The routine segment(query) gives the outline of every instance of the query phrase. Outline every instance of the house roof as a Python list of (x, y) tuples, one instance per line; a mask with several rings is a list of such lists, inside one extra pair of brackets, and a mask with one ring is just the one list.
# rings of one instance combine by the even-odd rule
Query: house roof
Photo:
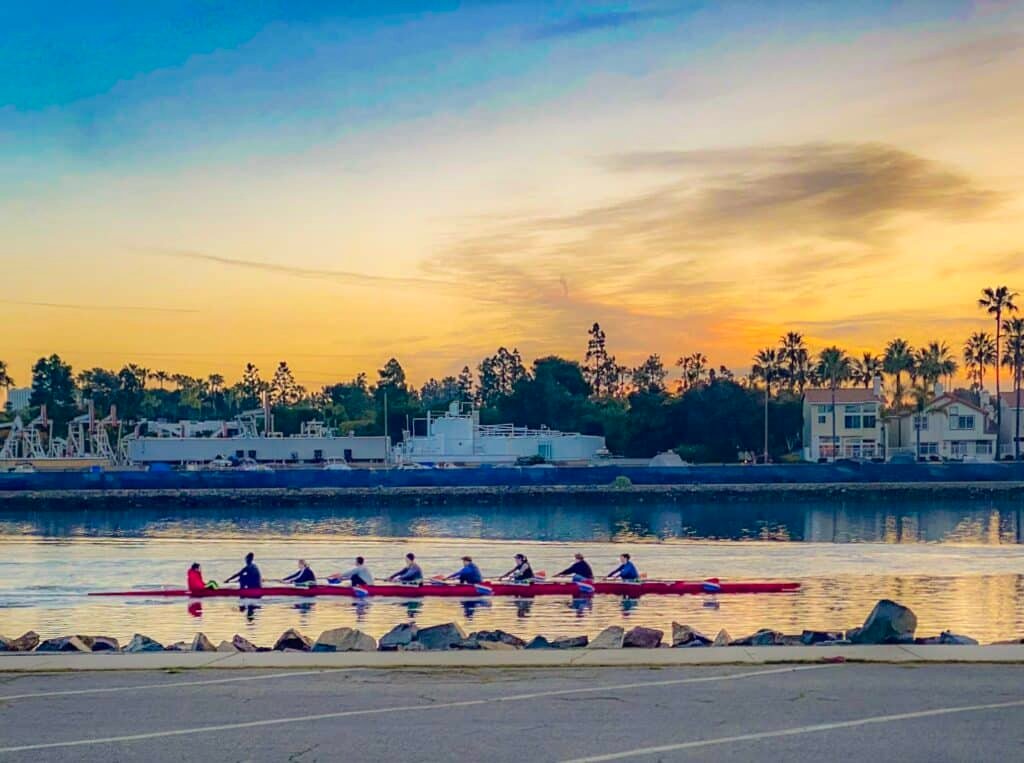
[[(1002, 391), (1000, 394), (1000, 399), (1009, 407), (1014, 409), (1017, 405), (1017, 393), (1013, 391)], [(1021, 391), (1021, 399), (1023, 405), (1024, 403), (1024, 390)]]
[(946, 393), (933, 399), (928, 405), (929, 410), (933, 409), (944, 408), (951, 404), (963, 405), (987, 416), (989, 412), (984, 409), (967, 400), (956, 396), (950, 393)]
[[(870, 402), (881, 403), (882, 399), (874, 393), (872, 388), (840, 388), (835, 390), (835, 403), (865, 403)], [(829, 389), (816, 389), (805, 389), (805, 401), (811, 403), (824, 403), (831, 404), (833, 392)]]

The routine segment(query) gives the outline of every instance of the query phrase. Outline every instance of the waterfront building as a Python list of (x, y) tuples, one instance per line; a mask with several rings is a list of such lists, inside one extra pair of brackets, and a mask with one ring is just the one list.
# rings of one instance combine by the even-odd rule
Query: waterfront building
[[(869, 388), (845, 388), (834, 390), (835, 410), (833, 410), (833, 392), (829, 389), (809, 389), (805, 391), (803, 406), (803, 456), (805, 460), (814, 462), (829, 461), (839, 458), (862, 459), (882, 459), (885, 454), (884, 426), (881, 414), (883, 403), (880, 378), (876, 377), (874, 385)], [(833, 417), (835, 421), (835, 436), (833, 439)]]
[(546, 428), (532, 429), (511, 424), (481, 425), (479, 419), (479, 410), (468, 404), (454, 401), (445, 413), (428, 413), (426, 417), (413, 420), (411, 431), (403, 432), (403, 441), (394, 447), (396, 464), (449, 465), (512, 464), (530, 459), (557, 464), (586, 464), (607, 454), (604, 437), (562, 432)]
[(1020, 394), (1021, 408), (1018, 418), (1018, 397), (1016, 392), (1012, 391), (1001, 392), (999, 404), (1002, 408), (1002, 424), (1000, 440), (1000, 459), (1012, 459), (1016, 452), (1014, 445), (1015, 441), (1020, 442), (1020, 452), (1024, 455), (1024, 391)]
[(991, 409), (982, 402), (981, 406), (954, 394), (944, 392), (941, 384), (936, 386), (936, 396), (925, 405), (924, 412), (908, 411), (890, 417), (887, 421), (889, 454), (905, 453), (923, 460), (990, 461), (995, 459), (996, 424)]

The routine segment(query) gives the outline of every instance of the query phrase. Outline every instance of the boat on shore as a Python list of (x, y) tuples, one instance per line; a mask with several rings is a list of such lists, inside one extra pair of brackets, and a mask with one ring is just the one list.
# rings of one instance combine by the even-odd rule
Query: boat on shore
[(90, 596), (133, 597), (244, 598), (342, 596), (355, 598), (378, 597), (418, 598), (425, 597), (474, 598), (485, 596), (510, 596), (514, 597), (608, 595), (635, 597), (646, 595), (742, 594), (781, 593), (799, 590), (801, 583), (788, 581), (751, 581), (723, 582), (713, 578), (700, 581), (643, 581), (637, 582), (601, 581), (512, 583), (487, 581), (481, 584), (455, 584), (425, 583), (421, 585), (395, 584), (381, 584), (365, 586), (317, 585), (305, 587), (271, 586), (251, 589), (217, 588), (190, 591), (186, 589), (146, 589), (111, 592), (90, 592)]

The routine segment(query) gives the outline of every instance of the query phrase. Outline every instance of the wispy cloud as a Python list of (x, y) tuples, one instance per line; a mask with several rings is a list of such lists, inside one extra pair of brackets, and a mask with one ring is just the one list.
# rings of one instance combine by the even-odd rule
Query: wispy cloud
[(2, 298), (0, 303), (4, 304), (52, 309), (86, 311), (124, 312), (128, 311), (137, 312), (164, 313), (199, 313), (198, 309), (152, 306), (105, 304), (91, 304), (17, 300)]
[(647, 10), (645, 11), (612, 11), (600, 13), (578, 15), (535, 28), (526, 34), (528, 39), (540, 40), (569, 37), (596, 31), (614, 29), (670, 16), (678, 13), (678, 11), (662, 10)]

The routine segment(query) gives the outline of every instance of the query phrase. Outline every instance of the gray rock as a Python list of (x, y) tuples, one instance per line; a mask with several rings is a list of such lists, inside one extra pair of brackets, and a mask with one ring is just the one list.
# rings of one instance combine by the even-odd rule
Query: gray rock
[(467, 638), (455, 644), (452, 644), (450, 648), (460, 650), (481, 650), (481, 642), (480, 642), (473, 638), (467, 636)]
[(625, 632), (622, 627), (613, 625), (606, 628), (602, 631), (592, 640), (588, 643), (588, 648), (593, 649), (618, 649), (623, 647)]
[(587, 646), (589, 641), (588, 636), (582, 635), (583, 636), (567, 637), (561, 638), (550, 642), (550, 647), (557, 649), (567, 649), (582, 648)]
[(466, 639), (467, 635), (457, 623), (449, 623), (420, 629), (416, 636), (416, 641), (429, 650), (446, 650)]
[(166, 646), (165, 651), (182, 652), (191, 651), (191, 642), (179, 641)]
[(468, 638), (481, 643), (502, 643), (515, 648), (523, 648), (527, 644), (524, 640), (514, 635), (501, 630), (487, 630), (471, 633)]
[(804, 630), (801, 635), (801, 642), (805, 645), (812, 645), (826, 641), (833, 641), (843, 639), (843, 632)]
[(382, 651), (394, 651), (413, 642), (417, 636), (418, 628), (414, 623), (402, 623), (397, 625), (380, 638), (378, 648)]
[(310, 651), (313, 641), (295, 629), (288, 629), (278, 638), (273, 647), (273, 651), (282, 651), (289, 649), (300, 651)]
[(235, 634), (231, 642), (235, 649), (240, 652), (253, 653), (259, 649), (255, 645), (239, 634)]
[(778, 643), (783, 646), (803, 646), (802, 635), (789, 635), (783, 634)]
[(715, 647), (725, 647), (730, 645), (731, 641), (731, 635), (723, 628), (716, 636), (712, 644)]
[(83, 638), (89, 646), (92, 652), (97, 652), (118, 651), (120, 645), (116, 638), (105, 636), (92, 636), (87, 639)]
[(968, 636), (955, 634), (947, 630), (942, 632), (939, 637), (941, 644), (958, 645), (978, 645), (978, 641)]
[(860, 635), (862, 629), (859, 627), (855, 627), (850, 629), (845, 632), (845, 639), (853, 643), (853, 639)]
[(315, 652), (340, 652), (363, 651), (376, 651), (377, 643), (374, 638), (357, 629), (343, 627), (325, 631), (321, 633), (311, 650)]
[(204, 633), (200, 632), (195, 634), (190, 646), (190, 651), (197, 652), (213, 652), (217, 651), (215, 646), (209, 638)]
[(512, 644), (500, 641), (475, 641), (478, 649), (490, 651), (498, 651), (502, 650), (511, 651), (515, 651), (520, 648)]
[(526, 644), (525, 649), (545, 649), (552, 648), (551, 642), (543, 636), (538, 635)]
[(124, 647), (122, 651), (126, 653), (142, 653), (163, 651), (164, 648), (162, 644), (147, 636), (136, 633), (128, 643)]
[(623, 647), (628, 648), (658, 648), (661, 644), (664, 633), (662, 630), (640, 626), (637, 626), (626, 632), (623, 642)]
[(40, 644), (40, 637), (36, 632), (31, 630), (16, 638), (7, 641), (5, 648), (6, 651), (19, 652), (27, 652), (32, 651)]
[(216, 650), (219, 653), (237, 653), (238, 651), (234, 645), (232, 641), (223, 640), (217, 645)]
[(711, 644), (712, 640), (700, 632), (687, 625), (674, 622), (672, 624), (672, 647), (702, 646)]
[(428, 651), (424, 645), (415, 641), (406, 645), (401, 645), (398, 647), (398, 651)]
[(77, 635), (53, 638), (40, 642), (34, 651), (39, 652), (90, 652), (91, 648), (84, 640)]
[(862, 627), (855, 634), (848, 633), (847, 638), (856, 644), (884, 644), (912, 642), (917, 623), (916, 615), (908, 608), (890, 600), (880, 600), (875, 606)]
[(731, 642), (731, 646), (775, 646), (782, 645), (782, 640), (783, 634), (770, 629), (761, 629), (755, 633)]
[(850, 645), (853, 643), (846, 639), (838, 639), (834, 640), (816, 642), (813, 646), (845, 646)]

